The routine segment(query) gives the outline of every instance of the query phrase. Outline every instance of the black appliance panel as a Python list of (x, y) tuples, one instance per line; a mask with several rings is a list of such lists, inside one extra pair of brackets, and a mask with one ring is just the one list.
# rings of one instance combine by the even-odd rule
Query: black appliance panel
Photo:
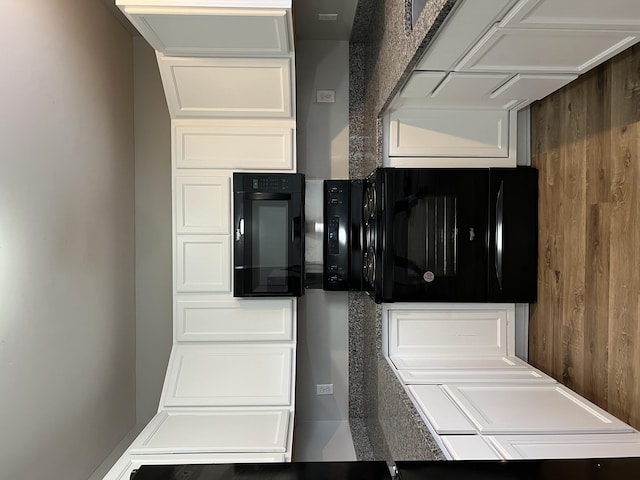
[(392, 480), (386, 461), (355, 461), (353, 462), (309, 462), (275, 463), (229, 464), (175, 465), (143, 465), (131, 476), (132, 480), (325, 480), (329, 479), (342, 480)]
[(323, 253), (323, 289), (333, 291), (362, 290), (362, 257), (361, 253), (363, 229), (362, 220), (362, 180), (324, 180), (324, 230)]
[(300, 174), (278, 174), (233, 173), (234, 204), (234, 297), (247, 297), (301, 296), (303, 292), (304, 266), (304, 176)]
[(538, 171), (532, 168), (517, 168), (515, 169), (491, 169), (490, 176), (489, 215), (490, 219), (488, 258), (488, 301), (493, 302), (507, 301), (511, 302), (534, 303), (537, 298), (538, 217)]
[(488, 191), (488, 170), (416, 169), (378, 169), (375, 182), (377, 195), (384, 200), (377, 205), (378, 218), (382, 219), (377, 226), (376, 275), (374, 298), (379, 302), (406, 301), (460, 301), (469, 302), (486, 300), (487, 223), (488, 217), (486, 202)]

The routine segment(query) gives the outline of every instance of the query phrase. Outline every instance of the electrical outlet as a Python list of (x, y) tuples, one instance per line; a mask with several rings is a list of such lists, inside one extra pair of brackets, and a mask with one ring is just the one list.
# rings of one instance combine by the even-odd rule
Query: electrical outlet
[(317, 90), (316, 95), (316, 102), (319, 103), (334, 103), (335, 101), (335, 90)]
[(316, 387), (317, 391), (317, 395), (333, 395), (333, 384), (317, 384)]

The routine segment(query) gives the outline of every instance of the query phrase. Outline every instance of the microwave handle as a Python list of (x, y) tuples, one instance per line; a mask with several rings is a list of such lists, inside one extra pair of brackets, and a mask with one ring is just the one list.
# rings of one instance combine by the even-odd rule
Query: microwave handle
[(495, 211), (495, 241), (494, 246), (495, 272), (499, 290), (502, 290), (502, 285), (503, 281), (502, 276), (503, 252), (503, 227), (504, 205), (504, 181), (501, 181), (499, 190), (498, 190), (496, 198)]
[(302, 237), (302, 224), (301, 217), (297, 216), (292, 219), (291, 226), (291, 241), (294, 242)]
[(252, 200), (291, 200), (291, 194), (287, 193), (262, 192), (261, 192), (245, 192), (245, 198)]

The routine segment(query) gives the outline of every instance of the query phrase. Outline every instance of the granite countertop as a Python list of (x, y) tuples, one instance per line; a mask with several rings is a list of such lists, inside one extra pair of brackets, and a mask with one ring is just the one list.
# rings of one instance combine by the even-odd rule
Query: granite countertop
[[(359, 0), (350, 45), (350, 138), (349, 169), (351, 178), (362, 178), (382, 164), (382, 115), (396, 93), (403, 85), (457, 0), (429, 0), (412, 29), (411, 0)], [(362, 292), (349, 292), (349, 410), (351, 429), (358, 460), (442, 460), (444, 456), (383, 356), (381, 337), (381, 308)]]

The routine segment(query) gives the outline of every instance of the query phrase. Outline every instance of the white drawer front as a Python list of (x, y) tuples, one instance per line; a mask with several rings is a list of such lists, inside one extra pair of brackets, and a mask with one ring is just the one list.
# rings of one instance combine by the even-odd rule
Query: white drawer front
[(256, 346), (220, 344), (216, 345), (183, 345), (174, 347), (170, 359), (161, 402), (162, 407), (178, 407), (189, 406), (200, 407), (223, 406), (267, 406), (290, 405), (292, 397), (294, 351), (292, 346)]
[(290, 414), (288, 410), (273, 410), (261, 411), (243, 410), (227, 411), (217, 410), (208, 412), (166, 411), (159, 412), (150, 422), (132, 444), (128, 451), (132, 454), (171, 453), (194, 453), (217, 452), (244, 453), (265, 452), (286, 453)]
[(293, 299), (283, 299), (263, 300), (252, 299), (248, 300), (236, 300), (227, 302), (177, 301), (176, 330), (176, 340), (180, 342), (197, 341), (292, 341), (294, 331), (295, 303)]

